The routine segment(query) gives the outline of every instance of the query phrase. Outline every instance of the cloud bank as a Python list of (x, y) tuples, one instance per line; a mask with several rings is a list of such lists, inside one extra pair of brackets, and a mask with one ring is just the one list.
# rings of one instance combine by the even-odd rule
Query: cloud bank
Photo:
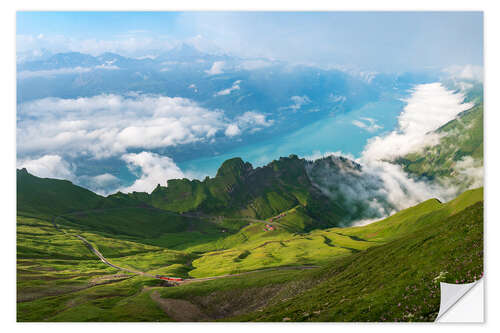
[(17, 168), (25, 168), (31, 173), (39, 177), (46, 178), (54, 178), (59, 179), (72, 180), (75, 178), (74, 171), (74, 167), (63, 159), (61, 156), (53, 154), (49, 154), (38, 158), (17, 160)]
[[(359, 220), (353, 225), (365, 225), (385, 216), (432, 198), (448, 201), (458, 195), (459, 189), (454, 186), (415, 180), (409, 177), (400, 166), (390, 162), (395, 158), (417, 151), (425, 146), (430, 146), (439, 143), (440, 136), (432, 132), (456, 117), (459, 113), (472, 107), (471, 103), (463, 103), (464, 95), (447, 90), (439, 83), (417, 85), (398, 119), (398, 129), (387, 134), (370, 139), (357, 162), (361, 165), (359, 170), (355, 168), (346, 168), (344, 163), (339, 163), (339, 157), (329, 156), (331, 164), (338, 168), (337, 172), (310, 173), (311, 179), (323, 193), (335, 199), (340, 197), (347, 202), (352, 218)], [(469, 188), (482, 186), (483, 166), (469, 156), (456, 164), (457, 176), (470, 183)], [(320, 157), (323, 162), (326, 157), (316, 153), (314, 157)], [(368, 203), (368, 208), (362, 205)]]
[(398, 118), (398, 129), (384, 136), (380, 136), (370, 139), (365, 148), (362, 154), (362, 161), (387, 160), (391, 160), (399, 156), (403, 156), (411, 152), (416, 151), (428, 145), (436, 145), (439, 141), (439, 135), (434, 133), (430, 133), (446, 123), (454, 119), (459, 113), (472, 107), (472, 103), (463, 103), (464, 97), (463, 93), (455, 93), (447, 89), (440, 83), (430, 83), (416, 86), (412, 94), (406, 101), (407, 104)]
[(144, 151), (143, 152), (136, 154), (135, 153), (122, 156), (122, 160), (126, 162), (128, 167), (132, 172), (137, 174), (138, 178), (131, 186), (120, 188), (120, 191), (127, 193), (135, 191), (151, 193), (154, 188), (159, 184), (163, 186), (167, 186), (167, 180), (172, 179), (185, 178), (184, 174), (174, 162), (171, 158), (153, 153)]
[(45, 78), (50, 77), (54, 77), (59, 75), (80, 74), (90, 72), (94, 70), (116, 70), (120, 68), (116, 66), (109, 64), (105, 64), (92, 67), (80, 67), (80, 66), (69, 68), (64, 68), (48, 70), (28, 71), (21, 71), (17, 73), (18, 79), (26, 79), (39, 77), (43, 77)]
[(443, 70), (450, 78), (458, 80), (467, 80), (483, 82), (484, 78), (484, 70), (482, 66), (473, 65), (469, 65), (461, 66), (456, 65), (447, 67)]
[(224, 70), (225, 64), (225, 62), (223, 61), (217, 61), (213, 63), (212, 67), (208, 70), (207, 70), (204, 72), (210, 75), (216, 75), (224, 73), (223, 68)]
[(293, 111), (291, 112), (296, 112), (300, 109), (303, 108), (301, 107), (308, 104), (312, 102), (311, 101), (308, 96), (305, 95), (301, 96), (293, 96), (289, 99), (294, 103), (290, 105), (285, 107), (281, 107), (280, 109), (284, 110), (288, 109)]
[(382, 179), (387, 190), (387, 199), (399, 210), (406, 208), (428, 199), (435, 197), (443, 201), (450, 200), (458, 194), (455, 187), (415, 180), (409, 177), (400, 166), (390, 163), (395, 158), (412, 152), (416, 152), (427, 146), (432, 146), (439, 143), (440, 135), (434, 132), (438, 128), (457, 117), (459, 113), (472, 107), (472, 103), (464, 103), (464, 95), (448, 90), (440, 83), (416, 85), (411, 96), (406, 100), (407, 104), (398, 119), (398, 129), (383, 136), (379, 136), (369, 140), (358, 161), (363, 164), (367, 172), (376, 174)]
[(99, 194), (104, 195), (111, 194), (110, 189), (117, 189), (120, 185), (120, 180), (115, 176), (108, 173), (92, 176), (84, 175), (76, 176), (76, 166), (68, 162), (61, 156), (54, 154), (49, 154), (36, 158), (31, 158), (21, 159), (17, 161), (16, 168), (26, 168), (30, 174), (43, 178), (51, 178), (64, 180), (68, 180), (74, 183), (89, 189)]
[(209, 110), (188, 99), (183, 98), (152, 95), (133, 94), (127, 96), (109, 94), (75, 99), (47, 98), (21, 104), (18, 109), (17, 138), (19, 151), (27, 156), (49, 152), (72, 155), (76, 154), (97, 158), (103, 158), (124, 154), (130, 149), (152, 149), (214, 139), (218, 135), (223, 135), (230, 124), (236, 123), (241, 131), (229, 131), (227, 136), (233, 136), (247, 130), (252, 131), (272, 124), (265, 116), (256, 112), (248, 112), (233, 120), (227, 118), (222, 110)]

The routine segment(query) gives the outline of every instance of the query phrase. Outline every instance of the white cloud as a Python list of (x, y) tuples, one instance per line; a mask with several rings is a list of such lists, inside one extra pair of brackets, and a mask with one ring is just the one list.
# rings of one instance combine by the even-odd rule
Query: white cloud
[(295, 112), (300, 109), (301, 109), (302, 106), (310, 103), (312, 101), (308, 98), (309, 97), (305, 95), (303, 96), (293, 96), (290, 98), (292, 101), (294, 103), (286, 107), (282, 107), (279, 109), (289, 109)]
[(127, 164), (129, 168), (132, 172), (137, 172), (141, 176), (130, 186), (122, 188), (119, 190), (126, 193), (135, 191), (151, 193), (158, 184), (165, 186), (167, 185), (166, 180), (184, 178), (185, 176), (178, 166), (174, 163), (172, 159), (168, 157), (149, 152), (144, 151), (137, 154), (127, 154), (122, 156), (122, 158)]
[(404, 209), (431, 198), (437, 198), (443, 201), (450, 200), (458, 194), (454, 186), (443, 186), (437, 183), (418, 181), (408, 177), (399, 165), (390, 163), (393, 159), (421, 149), (426, 146), (438, 144), (440, 136), (433, 132), (446, 123), (456, 118), (459, 113), (473, 106), (469, 103), (463, 103), (464, 96), (460, 93), (454, 93), (446, 89), (439, 83), (417, 85), (410, 98), (406, 99), (407, 104), (398, 118), (398, 129), (386, 135), (373, 138), (369, 140), (358, 162), (363, 165), (365, 172), (375, 175), (383, 180), (383, 186), (388, 201), (398, 210)]
[(74, 167), (63, 159), (60, 155), (52, 155), (48, 154), (36, 159), (23, 159), (17, 161), (17, 168), (26, 168), (28, 172), (36, 176), (44, 178), (51, 178), (71, 180), (75, 179), (74, 171)]
[(52, 153), (71, 156), (86, 156), (102, 158), (120, 155), (131, 149), (153, 149), (203, 141), (209, 141), (215, 138), (217, 133), (235, 135), (234, 127), (227, 131), (229, 125), (235, 123), (242, 131), (270, 126), (273, 122), (258, 112), (247, 112), (232, 120), (227, 118), (222, 110), (209, 110), (188, 99), (154, 95), (132, 94), (125, 96), (111, 94), (72, 99), (46, 98), (21, 104), (18, 109), (17, 134), (17, 143), (20, 154), (26, 156)]
[(235, 118), (235, 123), (229, 124), (225, 132), (225, 136), (233, 136), (240, 135), (243, 131), (247, 131), (251, 133), (254, 133), (262, 129), (262, 128), (271, 126), (275, 122), (272, 120), (268, 120), (266, 115), (253, 111), (248, 111), (243, 114)]
[(357, 227), (361, 226), (365, 226), (378, 221), (383, 220), (380, 218), (375, 218), (373, 219), (366, 219), (358, 220), (352, 223), (351, 226)]
[(148, 60), (153, 60), (157, 58), (159, 56), (157, 55), (148, 54), (149, 55), (140, 56), (134, 58), (136, 59), (141, 60), (150, 59)]
[(354, 161), (355, 157), (351, 154), (346, 154), (340, 151), (333, 152), (329, 152), (321, 153), (321, 151), (314, 151), (311, 155), (303, 156), (301, 156), (305, 159), (309, 161), (314, 161), (318, 159), (325, 158), (333, 155), (336, 156), (341, 156)]
[(89, 72), (93, 69), (92, 68), (86, 67), (78, 67), (71, 68), (64, 68), (49, 70), (27, 71), (20, 71), (17, 75), (18, 79), (24, 79), (38, 77), (51, 77), (59, 75), (75, 74), (79, 74)]
[(360, 120), (353, 120), (352, 123), (354, 125), (371, 133), (378, 131), (378, 130), (383, 128), (383, 127), (377, 124), (375, 119), (370, 118), (366, 117), (361, 117)]
[(329, 100), (334, 103), (344, 103), (346, 101), (346, 97), (342, 95), (334, 95), (332, 92), (329, 96)]
[(123, 153), (130, 148), (146, 148), (151, 149), (205, 140), (213, 137), (217, 132), (226, 128), (228, 122), (222, 111), (206, 109), (187, 99), (148, 95), (140, 95), (124, 97), (117, 95), (100, 95), (92, 97), (72, 99), (46, 98), (21, 104), (18, 111), (18, 148), (22, 153), (32, 154), (37, 152), (54, 151), (69, 153), (87, 154), (97, 157), (107, 157)]
[(241, 132), (240, 128), (235, 124), (229, 124), (225, 132), (225, 135), (230, 137), (235, 136), (240, 134)]
[(479, 160), (475, 160), (470, 156), (464, 156), (461, 160), (457, 162), (453, 168), (456, 172), (458, 177), (461, 181), (462, 184), (466, 184), (468, 188), (476, 188), (484, 185), (484, 168), (482, 162)]
[(52, 77), (60, 75), (77, 74), (86, 73), (91, 71), (100, 69), (105, 70), (116, 70), (120, 68), (116, 66), (109, 64), (103, 64), (93, 67), (81, 67), (79, 66), (71, 68), (63, 68), (48, 70), (43, 70), (31, 71), (27, 70), (18, 72), (17, 75), (18, 79), (24, 79), (38, 77)]
[(28, 51), (31, 52), (43, 53), (43, 50), (49, 50), (54, 53), (65, 52), (79, 52), (89, 54), (96, 56), (106, 52), (110, 52), (133, 57), (150, 57), (152, 52), (159, 50), (169, 50), (176, 46), (180, 42), (168, 36), (154, 35), (144, 35), (142, 32), (138, 37), (137, 32), (129, 32), (115, 37), (115, 39), (109, 40), (91, 38), (85, 39), (64, 36), (60, 35), (42, 36), (42, 38), (38, 38), (39, 36), (27, 34), (22, 34), (16, 35), (16, 50), (18, 54), (22, 54)]
[(231, 87), (220, 91), (213, 95), (216, 96), (228, 95), (232, 92), (236, 90), (240, 90), (240, 86), (241, 80), (236, 80)]
[(400, 166), (390, 163), (394, 158), (405, 155), (411, 152), (419, 151), (423, 147), (439, 143), (440, 136), (433, 132), (441, 126), (454, 119), (459, 113), (472, 107), (471, 103), (463, 103), (464, 97), (462, 93), (455, 93), (446, 89), (439, 83), (417, 85), (410, 96), (406, 101), (407, 103), (398, 119), (398, 129), (386, 135), (373, 138), (369, 140), (358, 161), (364, 166), (366, 171), (376, 175), (382, 179), (387, 193), (387, 198), (398, 210), (406, 208), (428, 199), (435, 197), (443, 201), (449, 200), (457, 195), (457, 189), (453, 186), (443, 186), (439, 184), (413, 180), (404, 172)]
[(204, 72), (210, 75), (215, 75), (222, 74), (225, 66), (225, 62), (223, 61), (215, 61), (210, 69)]
[(433, 145), (439, 142), (439, 135), (429, 133), (455, 118), (459, 113), (472, 107), (472, 103), (463, 103), (464, 95), (460, 93), (454, 93), (446, 89), (439, 83), (433, 83), (431, 84), (424, 84), (416, 86), (410, 98), (406, 100), (407, 104), (398, 119), (398, 130), (393, 131), (386, 135), (381, 137), (376, 137), (369, 140), (363, 153), (363, 160), (391, 160), (398, 156), (403, 156), (411, 152), (416, 151), (428, 145)]
[(111, 64), (115, 61), (109, 61), (111, 62), (107, 62), (104, 64), (98, 65), (93, 68), (95, 69), (114, 70), (116, 70), (121, 69), (117, 66)]
[[(448, 184), (443, 184), (436, 182), (417, 181), (409, 177), (400, 166), (390, 162), (395, 158), (429, 145), (433, 145), (439, 142), (439, 136), (432, 132), (456, 117), (460, 112), (470, 108), (471, 104), (463, 103), (464, 96), (445, 89), (440, 83), (418, 85), (414, 90), (399, 118), (399, 129), (386, 135), (373, 138), (369, 141), (357, 162), (362, 165), (362, 177), (355, 177), (357, 172), (344, 173), (342, 182), (337, 180), (338, 173), (327, 173), (316, 179), (317, 184), (322, 191), (328, 195), (331, 188), (336, 190), (330, 195), (337, 195), (339, 191), (347, 201), (369, 203), (371, 209), (369, 215), (354, 223), (354, 225), (365, 225), (375, 221), (380, 218), (432, 198), (437, 198), (443, 201), (447, 201), (457, 196), (461, 188)], [(481, 186), (483, 178), (483, 168), (480, 162), (467, 157), (457, 163), (454, 168), (458, 178), (466, 182), (469, 188)], [(316, 153), (309, 159), (317, 159), (329, 154)], [(349, 181), (349, 186), (341, 186)], [(343, 155), (338, 152), (333, 155)]]
[(461, 66), (456, 65), (448, 67), (443, 70), (450, 78), (455, 79), (462, 79), (483, 82), (484, 76), (483, 71), (484, 71), (482, 66), (469, 65)]
[(356, 75), (356, 74), (364, 81), (370, 84), (374, 78), (378, 75), (378, 72), (372, 71), (359, 71), (357, 72), (351, 72), (352, 75)]
[(194, 84), (190, 84), (188, 88), (190, 89), (194, 89), (192, 90), (197, 93), (198, 91), (198, 89), (196, 85)]
[(267, 120), (267, 117), (263, 114), (253, 111), (248, 111), (243, 114), (242, 115), (237, 117), (236, 120), (238, 123), (242, 128), (257, 127), (267, 127), (271, 126), (274, 122), (273, 120)]
[(116, 192), (109, 189), (116, 189), (120, 184), (120, 179), (113, 175), (108, 173), (98, 175), (94, 176), (86, 176), (88, 175), (79, 176), (76, 180), (77, 184), (85, 187), (90, 189), (95, 192), (102, 195), (106, 195)]
[[(212, 41), (206, 38), (203, 35), (199, 34), (195, 36), (187, 39), (186, 43), (192, 46), (198, 50), (202, 52), (213, 54), (218, 54), (222, 53), (221, 49)], [(202, 59), (197, 59), (202, 61), (204, 60)]]
[(389, 203), (395, 207), (397, 211), (413, 206), (419, 203), (432, 198), (437, 198), (443, 201), (447, 201), (453, 198), (457, 195), (455, 187), (444, 187), (440, 185), (422, 181), (417, 181), (411, 178), (404, 172), (400, 166), (384, 161), (371, 160), (363, 162), (364, 171), (380, 178), (383, 183), (383, 189), (385, 196)]

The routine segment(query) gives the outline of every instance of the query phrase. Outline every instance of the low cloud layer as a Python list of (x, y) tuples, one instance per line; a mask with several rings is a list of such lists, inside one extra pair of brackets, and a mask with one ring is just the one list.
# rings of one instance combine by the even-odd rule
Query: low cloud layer
[[(118, 156), (138, 178), (131, 186), (120, 186), (116, 177), (110, 174), (75, 177), (74, 167), (58, 154), (48, 154), (35, 158), (18, 160), (18, 167), (26, 167), (28, 171), (38, 176), (72, 180), (102, 194), (111, 187), (123, 192), (142, 191), (150, 192), (159, 184), (165, 186), (168, 179), (189, 177), (179, 168), (171, 158), (146, 151), (152, 148), (185, 143), (212, 138), (218, 133), (229, 137), (239, 135), (244, 131), (252, 132), (274, 124), (265, 115), (254, 111), (249, 111), (231, 120), (226, 119), (222, 111), (206, 109), (187, 99), (145, 95), (132, 95), (127, 97), (114, 95), (100, 95), (89, 98), (69, 99), (48, 98), (21, 105), (21, 117), (18, 121), (18, 150), (26, 152), (34, 152), (56, 150), (70, 154), (76, 151), (93, 157)], [(385, 135), (376, 137), (369, 141), (357, 162), (361, 164), (361, 171), (354, 163), (347, 169), (333, 157), (335, 172), (327, 172), (328, 168), (311, 176), (315, 184), (326, 194), (335, 199), (342, 197), (354, 221), (365, 224), (433, 197), (446, 201), (457, 195), (457, 188), (412, 179), (397, 165), (389, 162), (394, 158), (439, 142), (439, 136), (432, 132), (473, 105), (463, 102), (464, 95), (446, 90), (440, 83), (416, 86), (398, 120), (398, 129)], [(482, 186), (483, 169), (481, 164), (466, 156), (454, 168), (459, 175), (473, 187)], [(360, 122), (367, 128), (377, 126), (372, 118), (360, 118)], [(128, 148), (145, 149), (140, 153), (127, 153)], [(316, 153), (308, 159), (314, 159), (326, 156)], [(306, 99), (301, 97), (298, 104)]]
[(266, 116), (260, 113), (252, 111), (248, 111), (240, 116), (236, 117), (235, 122), (228, 125), (225, 132), (225, 135), (230, 137), (240, 135), (242, 131), (247, 131), (251, 133), (254, 133), (266, 127), (272, 126), (274, 122), (273, 120), (268, 120)]
[(17, 161), (17, 168), (25, 168), (31, 173), (39, 177), (46, 178), (54, 178), (59, 179), (72, 180), (75, 178), (74, 171), (74, 167), (63, 159), (60, 155), (50, 154), (49, 155), (45, 155), (38, 158), (32, 158), (22, 159)]
[(472, 107), (472, 103), (463, 103), (464, 95), (460, 93), (455, 93), (446, 89), (442, 84), (438, 83), (417, 85), (410, 98), (406, 100), (407, 104), (398, 119), (398, 128), (387, 135), (375, 137), (368, 142), (362, 155), (362, 161), (385, 160), (391, 160), (399, 156), (403, 156), (411, 152), (416, 151), (426, 146), (435, 144), (439, 142), (439, 135), (430, 133), (446, 123), (454, 119), (459, 113)]
[(18, 72), (17, 77), (19, 79), (25, 79), (41, 77), (47, 78), (49, 77), (53, 77), (61, 75), (78, 74), (90, 72), (96, 70), (118, 70), (119, 67), (109, 64), (105, 64), (92, 67), (79, 67), (81, 66), (67, 68), (63, 68), (48, 70), (26, 71), (22, 71)]
[(53, 152), (59, 154), (77, 154), (98, 158), (122, 155), (130, 149), (151, 149), (172, 146), (213, 139), (219, 132), (222, 136), (229, 126), (236, 122), (241, 132), (229, 132), (229, 137), (247, 130), (251, 131), (271, 124), (264, 115), (254, 112), (248, 112), (236, 119), (228, 119), (222, 110), (209, 110), (188, 99), (153, 95), (137, 95), (123, 96), (110, 94), (76, 99), (46, 98), (21, 104), (18, 111), (18, 149), (21, 154), (32, 155)]
[(438, 128), (457, 117), (459, 113), (472, 107), (472, 103), (464, 103), (464, 95), (446, 89), (439, 83), (417, 85), (411, 96), (406, 100), (407, 104), (398, 119), (398, 129), (383, 136), (379, 136), (369, 140), (358, 161), (362, 164), (367, 172), (378, 175), (383, 181), (387, 192), (387, 200), (399, 210), (409, 207), (430, 198), (437, 198), (443, 201), (449, 200), (456, 196), (458, 189), (453, 186), (443, 186), (439, 184), (414, 180), (405, 173), (399, 165), (389, 163), (397, 157), (404, 156), (409, 153), (419, 151), (426, 146), (432, 146), (439, 143), (440, 135), (433, 132)]
[(482, 66), (472, 65), (467, 65), (463, 66), (450, 66), (444, 69), (443, 72), (446, 73), (449, 78), (459, 80), (467, 80), (474, 81), (483, 82), (484, 76), (484, 69)]
[[(357, 162), (360, 163), (360, 170), (353, 168), (345, 168), (346, 163), (339, 163), (338, 157), (333, 156), (329, 157), (333, 163), (340, 171), (311, 174), (311, 179), (323, 192), (334, 199), (342, 198), (350, 208), (351, 218), (355, 225), (364, 225), (395, 212), (412, 206), (431, 198), (437, 198), (443, 201), (447, 201), (459, 194), (459, 188), (454, 186), (415, 180), (408, 176), (399, 165), (390, 162), (395, 158), (416, 151), (426, 146), (430, 146), (439, 143), (440, 136), (432, 132), (456, 117), (459, 113), (472, 107), (470, 103), (463, 103), (464, 96), (445, 89), (440, 83), (433, 83), (416, 86), (410, 98), (406, 100), (407, 104), (398, 120), (398, 129), (385, 135), (375, 137), (369, 141)], [(483, 169), (481, 163), (476, 162), (471, 157), (467, 157), (456, 164), (457, 177), (462, 177), (464, 182), (469, 182), (469, 188), (477, 187), (482, 185)], [(313, 157), (326, 158), (317, 154)]]
[(144, 191), (150, 193), (159, 184), (166, 187), (167, 180), (172, 179), (185, 178), (184, 174), (174, 162), (171, 158), (153, 153), (145, 151), (137, 154), (127, 154), (121, 157), (126, 162), (129, 169), (138, 176), (138, 179), (130, 186), (122, 188), (119, 190), (126, 193), (135, 191), (142, 192)]
[(103, 195), (107, 195), (113, 193), (116, 188), (120, 187), (121, 182), (119, 178), (113, 175), (108, 173), (98, 175), (94, 176), (89, 176), (85, 175), (77, 177), (75, 180), (76, 184), (88, 188), (97, 193)]
[(475, 160), (470, 156), (465, 156), (459, 161), (455, 164), (454, 169), (457, 174), (456, 175), (462, 184), (464, 184), (470, 188), (475, 188), (483, 185), (484, 179), (484, 169), (482, 161)]
[(210, 75), (216, 75), (224, 73), (224, 71), (223, 70), (225, 66), (225, 62), (223, 61), (217, 61), (213, 63), (210, 69), (204, 72)]
[(290, 98), (292, 102), (292, 104), (288, 106), (284, 107), (279, 108), (281, 109), (286, 110), (291, 110), (292, 112), (296, 112), (302, 108), (302, 106), (309, 104), (311, 101), (308, 96), (304, 95), (302, 96), (293, 96)]
[(76, 166), (70, 163), (60, 156), (54, 154), (44, 155), (38, 158), (26, 159), (17, 160), (17, 168), (26, 168), (28, 172), (36, 176), (44, 178), (50, 178), (68, 180), (78, 185), (82, 186), (102, 195), (110, 194), (110, 189), (117, 189), (120, 185), (120, 180), (115, 176), (108, 173), (93, 176), (83, 175), (76, 176)]

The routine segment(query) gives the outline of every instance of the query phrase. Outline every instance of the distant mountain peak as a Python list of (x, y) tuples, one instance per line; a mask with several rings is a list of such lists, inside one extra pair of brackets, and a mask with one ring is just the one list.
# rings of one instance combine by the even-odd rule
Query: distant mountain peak
[(195, 47), (189, 44), (185, 43), (181, 43), (165, 53), (166, 58), (167, 57), (175, 57), (175, 58), (179, 57), (188, 58), (197, 57), (201, 57), (205, 54), (199, 50)]

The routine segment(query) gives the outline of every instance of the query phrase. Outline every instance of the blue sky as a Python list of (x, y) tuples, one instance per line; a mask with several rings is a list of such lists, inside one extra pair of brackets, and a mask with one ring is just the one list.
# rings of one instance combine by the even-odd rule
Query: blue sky
[(76, 51), (96, 54), (108, 51), (139, 56), (154, 51), (170, 48), (181, 42), (186, 41), (209, 50), (220, 49), (226, 52), (246, 57), (268, 57), (298, 63), (311, 63), (325, 65), (353, 66), (382, 71), (394, 71), (445, 67), (451, 65), (483, 65), (483, 16), (481, 12), (17, 12), (17, 48), (19, 53), (43, 47), (53, 52)]
[(18, 12), (17, 17), (17, 34), (35, 34), (56, 35), (61, 34), (81, 38), (95, 38), (102, 39), (117, 38), (126, 33), (131, 32), (144, 32), (160, 34), (169, 34), (173, 36), (184, 37), (188, 37), (187, 31), (179, 30), (176, 20), (180, 13), (174, 12)]

